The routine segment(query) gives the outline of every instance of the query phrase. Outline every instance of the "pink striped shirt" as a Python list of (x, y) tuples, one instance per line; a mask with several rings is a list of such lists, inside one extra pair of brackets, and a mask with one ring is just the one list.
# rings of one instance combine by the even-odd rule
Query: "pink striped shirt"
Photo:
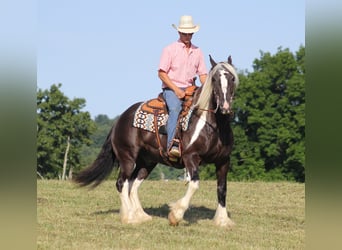
[[(159, 69), (165, 71), (168, 75), (170, 79), (176, 86), (181, 87), (187, 87), (192, 85), (193, 79), (196, 75), (200, 75), (207, 74), (207, 71), (203, 55), (201, 49), (196, 46), (192, 44), (188, 53), (186, 49), (185, 44), (179, 40), (164, 48), (161, 57), (159, 65)], [(163, 83), (162, 88), (167, 86)]]

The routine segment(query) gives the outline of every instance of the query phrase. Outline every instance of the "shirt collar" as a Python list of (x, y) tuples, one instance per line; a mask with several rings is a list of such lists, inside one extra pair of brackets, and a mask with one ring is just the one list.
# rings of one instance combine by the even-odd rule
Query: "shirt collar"
[[(182, 48), (185, 48), (186, 47), (184, 43), (179, 39), (178, 41), (177, 41)], [(190, 50), (190, 51), (196, 48), (197, 47), (192, 44), (194, 43), (191, 43)]]

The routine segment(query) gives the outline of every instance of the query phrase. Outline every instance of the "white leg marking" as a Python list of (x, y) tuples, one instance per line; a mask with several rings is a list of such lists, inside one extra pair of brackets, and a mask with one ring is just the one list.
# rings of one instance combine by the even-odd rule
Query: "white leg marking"
[(129, 223), (130, 219), (131, 219), (130, 216), (131, 212), (130, 212), (132, 208), (132, 204), (130, 199), (128, 195), (129, 189), (129, 184), (128, 180), (126, 180), (123, 185), (122, 190), (120, 194), (121, 204), (120, 212), (121, 218), (122, 223)]
[(192, 145), (196, 140), (199, 136), (201, 130), (202, 130), (206, 123), (206, 120), (207, 112), (203, 111), (196, 125), (195, 130), (193, 134), (190, 142), (187, 146), (188, 147)]
[(223, 207), (219, 204), (216, 211), (214, 218), (214, 223), (218, 226), (226, 227), (231, 228), (236, 224), (228, 217), (228, 213), (227, 212), (226, 207)]
[(130, 194), (130, 198), (132, 205), (132, 221), (129, 223), (138, 223), (147, 221), (152, 219), (152, 217), (145, 213), (141, 205), (138, 195), (138, 189), (142, 183), (144, 181), (135, 179), (132, 185), (131, 191)]
[(176, 202), (170, 205), (171, 210), (169, 216), (169, 221), (171, 215), (173, 220), (174, 219), (176, 223), (177, 223), (183, 219), (183, 216), (186, 210), (188, 209), (190, 202), (191, 199), (194, 194), (199, 187), (199, 181), (190, 181), (188, 185), (188, 188), (186, 193), (185, 196)]

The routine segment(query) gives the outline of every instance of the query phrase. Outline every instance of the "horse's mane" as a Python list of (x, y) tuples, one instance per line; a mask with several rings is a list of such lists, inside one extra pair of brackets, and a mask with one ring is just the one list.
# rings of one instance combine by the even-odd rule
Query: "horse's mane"
[(228, 68), (229, 71), (234, 75), (235, 81), (235, 86), (237, 86), (239, 82), (238, 76), (234, 67), (230, 64), (226, 62), (221, 62), (214, 66), (216, 67), (211, 69), (206, 79), (206, 82), (202, 85), (200, 95), (194, 105), (196, 107), (200, 110), (208, 110), (209, 108), (210, 101), (212, 96), (213, 88), (212, 83), (212, 79), (215, 73), (220, 69), (224, 69), (224, 67)]

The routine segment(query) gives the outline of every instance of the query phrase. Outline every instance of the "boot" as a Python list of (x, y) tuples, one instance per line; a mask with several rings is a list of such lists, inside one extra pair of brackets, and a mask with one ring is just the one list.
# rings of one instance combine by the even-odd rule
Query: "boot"
[(179, 146), (179, 140), (175, 139), (174, 139), (169, 151), (169, 156), (171, 161), (172, 158), (172, 162), (175, 157), (176, 161), (178, 160), (176, 159), (181, 157), (181, 154)]

